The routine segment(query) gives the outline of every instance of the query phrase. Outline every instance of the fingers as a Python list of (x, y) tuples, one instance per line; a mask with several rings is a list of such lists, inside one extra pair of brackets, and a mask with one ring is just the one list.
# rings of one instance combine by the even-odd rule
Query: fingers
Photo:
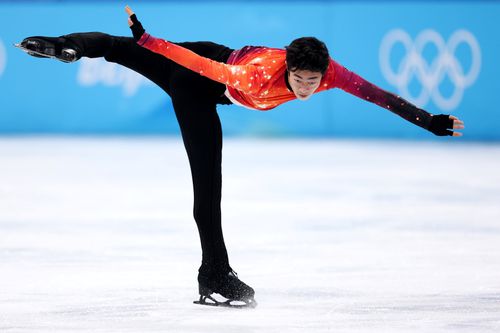
[[(457, 118), (457, 117), (450, 115), (449, 118), (453, 120), (453, 129), (456, 130), (460, 130), (464, 129), (464, 122)], [(453, 137), (459, 137), (463, 136), (463, 134), (459, 132), (453, 132)]]
[(464, 123), (462, 121), (458, 120), (454, 120), (453, 125), (453, 129), (464, 129)]
[(452, 116), (450, 114), (449, 118), (453, 120), (453, 129), (464, 129), (464, 122), (457, 118), (458, 117)]
[(127, 5), (125, 6), (125, 10), (127, 14), (129, 17), (134, 14), (134, 13), (131, 8)]

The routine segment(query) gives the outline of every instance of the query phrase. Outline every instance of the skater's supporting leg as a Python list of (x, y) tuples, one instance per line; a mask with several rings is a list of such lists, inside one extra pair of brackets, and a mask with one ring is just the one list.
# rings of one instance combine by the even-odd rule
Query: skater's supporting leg
[[(173, 100), (174, 107), (181, 129), (182, 135), (191, 167), (194, 192), (194, 215), (199, 231), (203, 256), (198, 278), (201, 304), (206, 304), (205, 300), (210, 298), (211, 293), (218, 293), (230, 300), (242, 301), (251, 306), (255, 306), (254, 295), (254, 290), (239, 279), (230, 268), (221, 226), (221, 181), (222, 133), (221, 126), (214, 101), (204, 101), (199, 99), (179, 98)], [(172, 92), (175, 96), (175, 85)], [(223, 305), (218, 303), (211, 305)]]
[(184, 143), (188, 156), (191, 169), (194, 193), (194, 206), (193, 211), (200, 235), (203, 255), (202, 262), (207, 269), (222, 270), (226, 272), (230, 270), (227, 253), (224, 243), (221, 226), (221, 211), (220, 207), (221, 197), (221, 170), (222, 148), (222, 133), (221, 126), (214, 102), (203, 102), (196, 99), (178, 97), (172, 101), (181, 130)]
[[(205, 300), (213, 293), (218, 293), (230, 300), (241, 301), (250, 306), (255, 306), (253, 289), (238, 279), (230, 267), (221, 226), (221, 192), (222, 132), (221, 125), (216, 108), (216, 104), (221, 101), (225, 88), (222, 84), (212, 81), (174, 63), (172, 67), (170, 88), (174, 107), (188, 155), (192, 174), (194, 193), (194, 215), (200, 235), (203, 257), (198, 277), (201, 304), (205, 304)], [(203, 42), (199, 43), (182, 43), (186, 47), (197, 53), (218, 61), (226, 61), (232, 50), (212, 43)]]

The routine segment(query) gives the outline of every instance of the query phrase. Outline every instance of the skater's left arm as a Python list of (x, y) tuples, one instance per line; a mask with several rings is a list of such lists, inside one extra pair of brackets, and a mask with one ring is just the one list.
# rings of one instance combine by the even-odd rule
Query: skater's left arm
[(329, 82), (330, 87), (337, 87), (353, 95), (382, 107), (419, 126), (439, 136), (460, 136), (463, 134), (452, 130), (460, 130), (464, 128), (464, 122), (454, 116), (441, 114), (442, 115), (433, 115), (424, 110), (417, 107), (406, 100), (390, 92), (386, 91), (371, 83), (355, 73), (348, 70), (344, 67), (331, 60), (329, 68), (331, 82)]

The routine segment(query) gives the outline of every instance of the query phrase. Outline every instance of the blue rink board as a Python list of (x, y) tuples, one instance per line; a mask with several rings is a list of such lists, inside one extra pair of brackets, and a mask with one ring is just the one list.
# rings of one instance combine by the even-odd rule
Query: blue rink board
[[(334, 59), (381, 87), (405, 96), (432, 113), (450, 113), (463, 118), (466, 123), (466, 140), (500, 140), (500, 132), (496, 126), (500, 119), (496, 98), (498, 88), (500, 45), (497, 34), (500, 29), (500, 3), (467, 1), (434, 3), (428, 2), (300, 2), (213, 2), (165, 2), (129, 2), (150, 33), (174, 41), (210, 40), (235, 48), (250, 45), (283, 47), (296, 37), (314, 35), (326, 42)], [(169, 98), (158, 87), (127, 70), (99, 60), (65, 64), (55, 61), (30, 58), (11, 45), (30, 35), (59, 35), (80, 31), (101, 31), (118, 35), (130, 34), (121, 2), (31, 3), (0, 2), (0, 134), (60, 133), (93, 134), (179, 134)], [(221, 106), (219, 110), (225, 133), (233, 135), (417, 138), (429, 139), (433, 136), (384, 110), (336, 89), (313, 96), (308, 102), (293, 101), (268, 112), (253, 111), (234, 106)]]

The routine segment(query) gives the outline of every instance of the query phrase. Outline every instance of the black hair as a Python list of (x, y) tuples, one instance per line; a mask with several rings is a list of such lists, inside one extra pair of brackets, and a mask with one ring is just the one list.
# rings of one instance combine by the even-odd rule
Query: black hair
[(322, 76), (326, 71), (329, 64), (329, 53), (326, 44), (314, 37), (302, 37), (292, 41), (289, 46), (285, 46), (286, 52), (286, 57), (287, 67), (289, 71), (302, 70), (307, 70), (315, 72), (321, 72)]

